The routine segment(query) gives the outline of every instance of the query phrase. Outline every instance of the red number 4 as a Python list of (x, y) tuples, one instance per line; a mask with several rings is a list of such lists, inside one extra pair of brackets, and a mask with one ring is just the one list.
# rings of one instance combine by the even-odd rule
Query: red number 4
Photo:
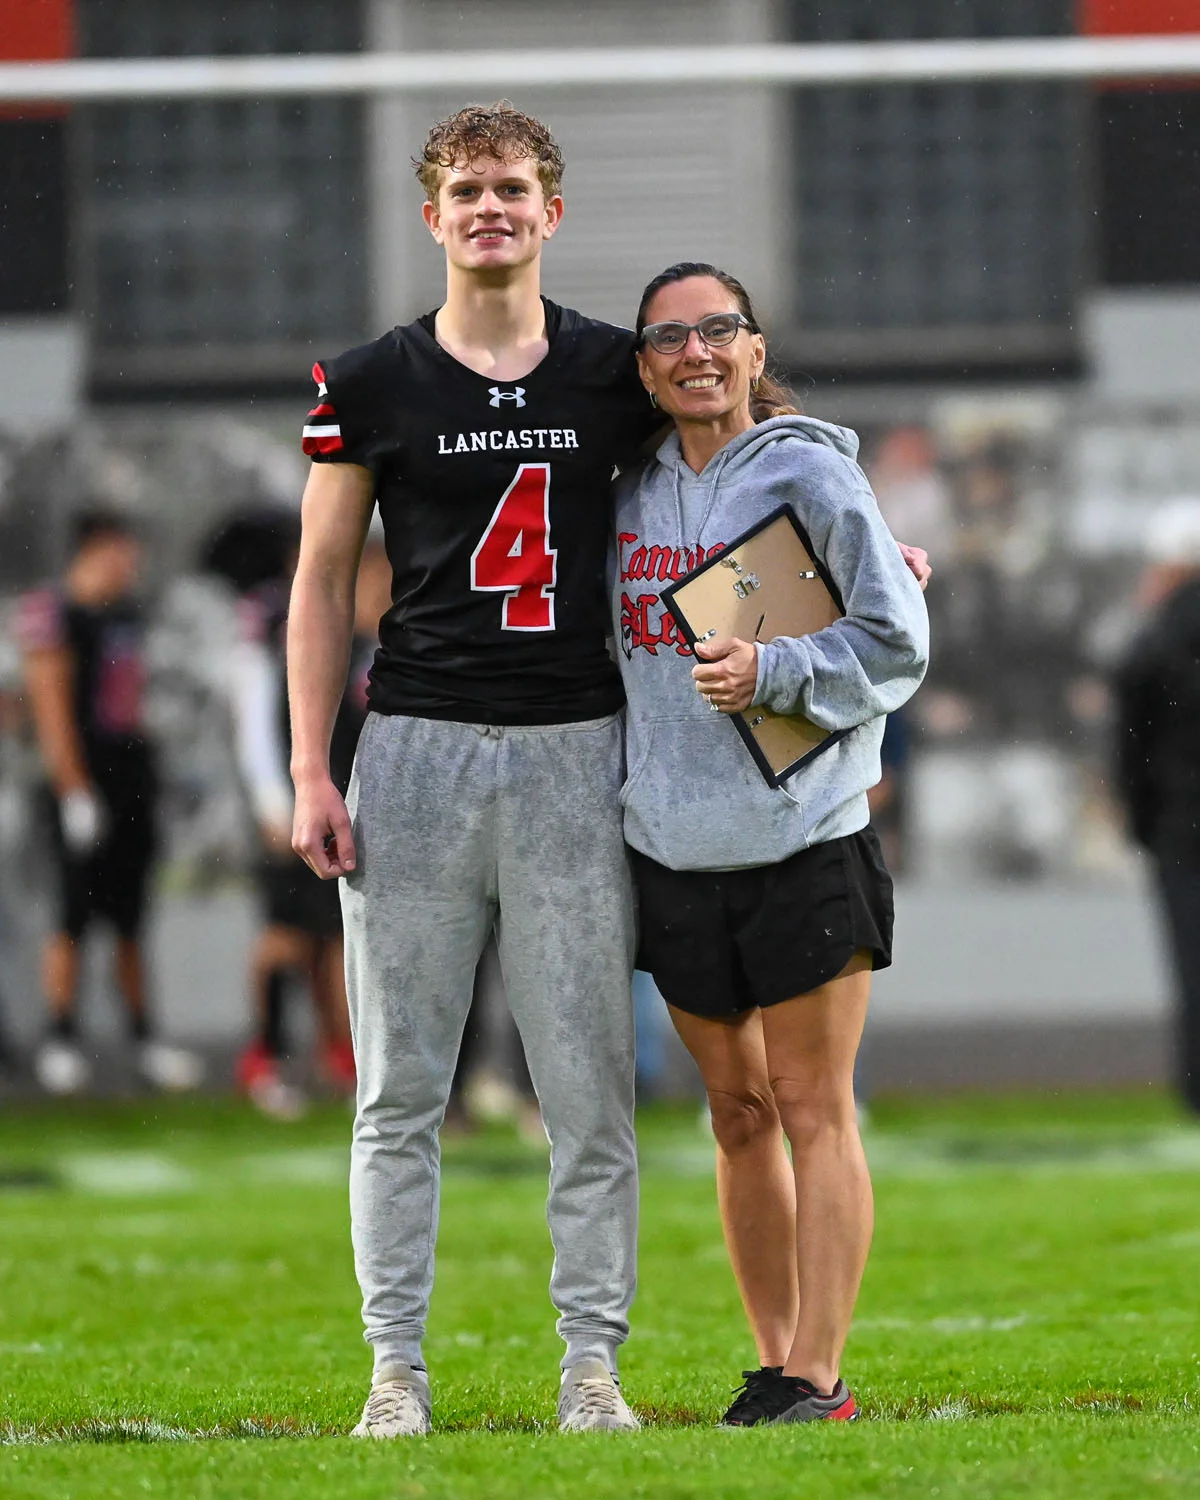
[(473, 591), (505, 593), (501, 627), (507, 630), (546, 631), (555, 629), (553, 592), (556, 581), (557, 552), (549, 544), (550, 464), (522, 464), (500, 501), (471, 558), (471, 586)]

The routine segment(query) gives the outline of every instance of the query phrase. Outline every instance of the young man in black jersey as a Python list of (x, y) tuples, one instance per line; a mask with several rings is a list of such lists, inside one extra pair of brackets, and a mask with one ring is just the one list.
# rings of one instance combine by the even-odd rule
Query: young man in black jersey
[[(622, 774), (619, 677), (604, 645), (609, 632), (605, 580), (611, 474), (661, 425), (637, 377), (633, 334), (559, 307), (540, 295), (540, 253), (561, 222), (561, 155), (545, 127), (505, 105), (468, 108), (432, 129), (418, 165), (427, 225), (447, 257), (447, 297), (439, 311), (314, 369), (319, 398), (305, 429), (305, 449), (316, 463), (304, 495), (302, 548), (291, 601), (288, 649), (296, 800), (293, 846), (321, 876), (343, 878), (348, 984), (359, 1084), (351, 1170), (352, 1235), (376, 1375), (357, 1434), (382, 1438), (429, 1431), (429, 1387), (421, 1350), (431, 1284), (438, 1190), (438, 1137), (478, 958), (495, 922), (507, 987), (552, 1145), (548, 1218), (556, 1253), (550, 1287), (565, 1344), (559, 1420), (565, 1430), (637, 1428), (614, 1377), (635, 1283), (636, 1161), (633, 1127), (632, 908), (618, 800)], [(329, 775), (328, 742), (346, 668), (356, 559), (376, 502), (395, 576), (347, 809)]]
[[(428, 227), (447, 255), (447, 298), (440, 311), (315, 369), (319, 399), (304, 433), (314, 465), (303, 503), (303, 538), (288, 627), (297, 849), (321, 876), (343, 876), (348, 982), (360, 1085), (350, 1174), (353, 1238), (376, 1374), (358, 1434), (382, 1437), (429, 1431), (429, 1389), (421, 1349), (431, 1283), (438, 1191), (438, 1135), (480, 952), (495, 922), (506, 982), (553, 1147), (548, 1216), (556, 1253), (550, 1286), (566, 1348), (558, 1412), (565, 1429), (636, 1429), (613, 1375), (634, 1289), (637, 1202), (630, 983), (634, 927), (618, 805), (621, 765), (620, 681), (604, 645), (609, 630), (604, 583), (611, 471), (657, 427), (634, 366), (631, 335), (542, 299), (539, 257), (561, 220), (561, 156), (545, 128), (508, 107), (464, 111), (431, 132), (420, 166)], [(348, 812), (328, 773), (329, 736), (345, 673), (355, 566), (374, 503), (378, 503), (394, 573), (393, 606), (384, 618)]]

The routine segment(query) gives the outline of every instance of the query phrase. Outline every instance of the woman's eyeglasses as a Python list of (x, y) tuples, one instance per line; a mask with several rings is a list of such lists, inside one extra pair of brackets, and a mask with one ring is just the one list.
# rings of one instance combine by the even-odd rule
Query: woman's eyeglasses
[(708, 347), (721, 347), (731, 344), (742, 327), (753, 333), (759, 331), (754, 324), (739, 313), (716, 313), (701, 319), (697, 324), (689, 325), (681, 322), (667, 321), (647, 325), (642, 332), (640, 341), (662, 354), (676, 354), (684, 349), (692, 331), (696, 332)]

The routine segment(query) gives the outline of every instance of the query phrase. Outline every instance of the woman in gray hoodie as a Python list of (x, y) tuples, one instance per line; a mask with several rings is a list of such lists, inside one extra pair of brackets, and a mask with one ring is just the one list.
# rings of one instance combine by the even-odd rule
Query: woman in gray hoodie
[[(852, 1079), (874, 969), (890, 963), (893, 892), (868, 815), (866, 790), (879, 780), (883, 719), (911, 696), (925, 672), (929, 631), (922, 596), (857, 464), (854, 433), (801, 416), (788, 393), (765, 373), (766, 347), (744, 287), (712, 266), (686, 263), (660, 274), (643, 295), (637, 323), (641, 379), (675, 428), (653, 458), (617, 482), (614, 608), (627, 701), (628, 778), (621, 794), (641, 907), (641, 966), (652, 973), (706, 1085), (717, 1146), (717, 1186), (726, 1241), (760, 1359), (723, 1420), (729, 1425), (853, 1418), (857, 1408), (838, 1370), (872, 1234), (872, 1194), (856, 1121)], [(662, 589), (784, 504), (791, 506), (841, 595), (845, 616), (816, 634), (761, 643), (725, 639), (692, 650), (660, 597)], [(728, 717), (753, 705), (803, 716), (841, 737), (780, 787), (769, 788)]]

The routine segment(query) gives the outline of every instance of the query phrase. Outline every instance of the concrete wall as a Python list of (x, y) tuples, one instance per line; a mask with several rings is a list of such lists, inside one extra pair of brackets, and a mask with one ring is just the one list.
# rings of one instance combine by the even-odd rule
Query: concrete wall
[[(666, 265), (682, 259), (707, 259), (725, 266), (745, 281), (766, 320), (782, 304), (780, 247), (789, 226), (780, 220), (785, 196), (774, 179), (777, 101), (769, 89), (689, 86), (669, 89), (514, 90), (514, 103), (548, 122), (566, 157), (565, 222), (546, 252), (544, 282), (548, 295), (593, 315), (628, 325), (643, 284)], [(588, 7), (549, 6), (539, 0), (465, 0), (453, 6), (420, 4), (418, 0), (371, 0), (368, 25), (369, 44), (390, 51), (768, 41), (774, 37), (773, 0), (610, 0)], [(375, 103), (371, 121), (372, 273), (375, 325), (384, 329), (437, 306), (444, 292), (443, 260), (419, 216), (422, 197), (409, 165), (432, 122), (470, 101), (465, 94), (435, 92)]]
[(85, 333), (80, 321), (66, 314), (45, 314), (26, 317), (0, 318), (0, 428), (24, 439), (69, 427), (79, 413), (83, 392), (85, 353)]
[[(1190, 288), (1098, 289), (1082, 300), (1081, 329), (1092, 385), (1098, 397), (1116, 401), (1127, 401), (1141, 407), (1174, 407), (1180, 404), (1200, 405), (1200, 291)], [(1200, 490), (1200, 476), (1193, 485)]]

